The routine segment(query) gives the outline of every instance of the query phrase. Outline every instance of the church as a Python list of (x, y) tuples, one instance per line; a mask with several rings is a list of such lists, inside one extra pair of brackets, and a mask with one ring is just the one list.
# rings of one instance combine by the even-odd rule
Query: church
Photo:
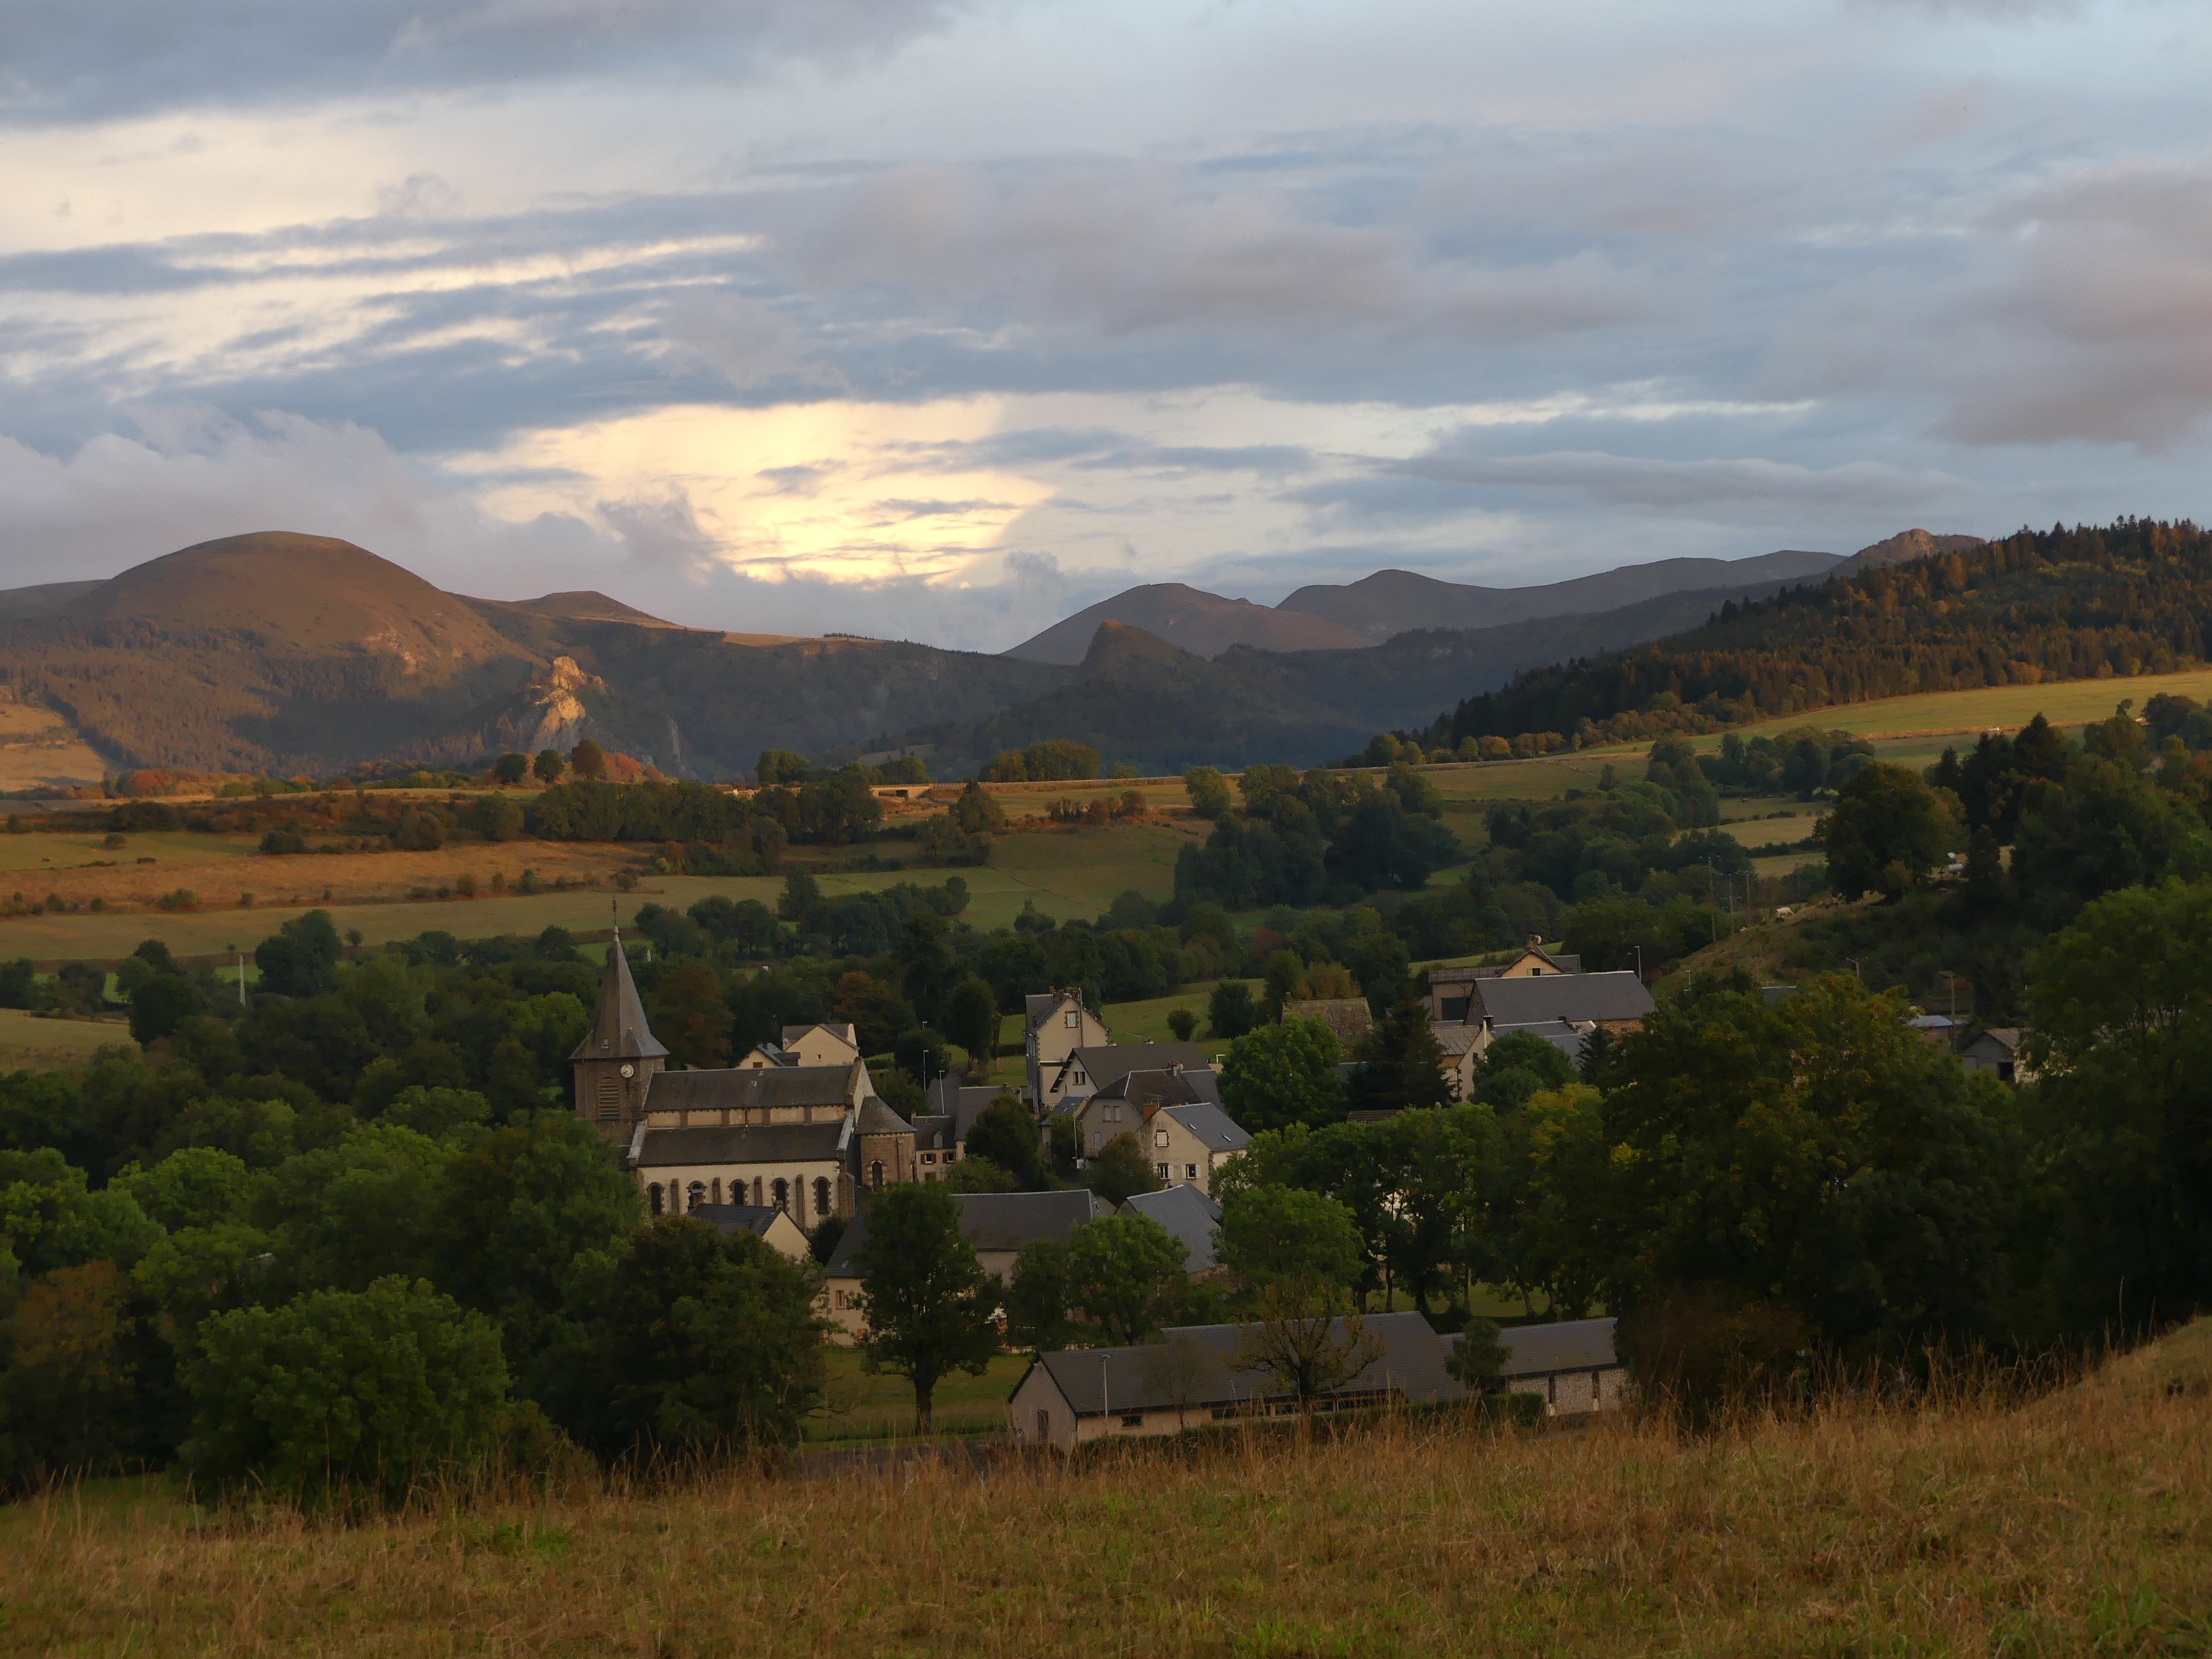
[(915, 1131), (876, 1095), (848, 1027), (796, 1027), (780, 1045), (763, 1045), (735, 1068), (670, 1071), (667, 1048), (653, 1038), (617, 933), (611, 943), (590, 1030), (572, 1055), (576, 1114), (620, 1147), (653, 1214), (684, 1213), (703, 1205), (745, 1205), (781, 1209), (804, 1230), (830, 1216), (854, 1214), (860, 1192), (915, 1178)]

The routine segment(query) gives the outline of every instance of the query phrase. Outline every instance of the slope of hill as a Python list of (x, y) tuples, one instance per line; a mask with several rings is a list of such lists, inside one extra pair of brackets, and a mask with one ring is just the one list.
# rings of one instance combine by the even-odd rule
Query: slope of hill
[(0, 675), (118, 766), (326, 775), (373, 761), (454, 762), (506, 749), (568, 746), (585, 736), (693, 775), (741, 773), (763, 747), (825, 750), (907, 720), (953, 718), (1039, 696), (1070, 678), (1069, 669), (915, 645), (823, 640), (750, 646), (710, 630), (682, 629), (599, 595), (575, 592), (514, 603), (461, 599), (350, 543), (270, 532), (190, 547), (79, 590), (47, 614), (0, 616)]
[(1932, 534), (1923, 529), (1913, 528), (1864, 548), (1835, 568), (1834, 574), (1849, 575), (1875, 566), (1903, 562), (1942, 553), (1961, 551), (1983, 544), (1986, 538), (1962, 534)]
[(1004, 653), (1010, 658), (1073, 665), (1084, 662), (1100, 625), (1109, 622), (1137, 628), (1196, 656), (1212, 658), (1237, 645), (1279, 651), (1358, 648), (1371, 641), (1319, 617), (1287, 612), (1242, 599), (1230, 599), (1178, 583), (1142, 585), (1091, 605)]
[(104, 585), (104, 580), (48, 583), (0, 592), (0, 619), (49, 615)]
[[(1729, 602), (1771, 593), (1783, 584), (1771, 580), (1753, 586), (1670, 594), (1607, 612), (1544, 618), (1486, 629), (1409, 631), (1366, 647), (1283, 653), (1234, 645), (1208, 664), (1179, 651), (1163, 657), (1153, 647), (1172, 648), (1147, 634), (1138, 647), (1127, 624), (1102, 624), (1076, 684), (1039, 701), (980, 717), (904, 730), (882, 744), (934, 744), (933, 768), (943, 776), (1042, 737), (1068, 737), (1150, 771), (1179, 770), (1193, 763), (1315, 763), (1343, 752), (1337, 734), (1425, 721), (1474, 690), (1501, 687), (1517, 672), (1631, 645), (1701, 624)], [(1135, 676), (1125, 665), (1149, 664), (1150, 678)]]
[(1510, 686), (1468, 697), (1422, 734), (1430, 744), (1538, 732), (1632, 738), (1668, 730), (1709, 730), (1758, 718), (1911, 693), (2169, 672), (2212, 655), (2212, 534), (2189, 524), (2123, 520), (2109, 526), (2030, 532), (1894, 563), (1871, 562), (1856, 574), (1819, 585), (1789, 587), (1676, 636), (1583, 661), (1522, 672)]
[(1347, 586), (1314, 585), (1300, 588), (1282, 601), (1278, 610), (1314, 615), (1376, 641), (1413, 629), (1479, 629), (1537, 618), (1610, 611), (1668, 594), (1758, 586), (1826, 574), (1845, 562), (1839, 556), (1820, 552), (1785, 550), (1732, 561), (1708, 558), (1678, 558), (1627, 567), (1537, 586), (1500, 588), (1452, 583), (1402, 570), (1382, 570)]

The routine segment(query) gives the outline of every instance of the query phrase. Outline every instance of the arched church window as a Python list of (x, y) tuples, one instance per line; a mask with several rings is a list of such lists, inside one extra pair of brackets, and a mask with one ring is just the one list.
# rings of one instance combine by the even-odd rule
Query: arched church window
[(827, 1178), (817, 1177), (813, 1184), (814, 1211), (817, 1218), (828, 1216), (832, 1210), (832, 1198), (830, 1184)]
[(751, 1182), (751, 1204), (757, 1207), (761, 1206), (763, 1202), (763, 1185), (761, 1178), (756, 1176)]
[(657, 1218), (664, 1213), (665, 1198), (663, 1188), (660, 1183), (655, 1182), (649, 1187), (649, 1200), (650, 1213)]
[(718, 1176), (710, 1182), (711, 1201), (719, 1206), (721, 1201), (721, 1182)]
[(884, 1184), (884, 1165), (880, 1160), (872, 1162), (870, 1168), (870, 1180), (872, 1189), (880, 1190)]
[(778, 1178), (771, 1184), (772, 1201), (777, 1209), (787, 1209), (789, 1201), (789, 1186), (785, 1179)]
[(686, 1212), (697, 1208), (705, 1200), (706, 1190), (704, 1183), (695, 1181), (688, 1184)]

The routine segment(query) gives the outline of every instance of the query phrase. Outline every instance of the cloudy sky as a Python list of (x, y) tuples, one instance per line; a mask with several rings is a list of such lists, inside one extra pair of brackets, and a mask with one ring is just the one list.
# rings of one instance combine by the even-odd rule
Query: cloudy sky
[(9, 585), (106, 574), (200, 538), (265, 527), (348, 536), (451, 588), (504, 598), (592, 586), (678, 620), (767, 632), (847, 629), (994, 649), (1132, 581), (1180, 580), (1261, 600), (1388, 565), (1497, 584), (1544, 580), (1665, 556), (1854, 548), (1909, 526), (1982, 532), (2130, 513), (2204, 518), (2212, 375), (2212, 13), (2181, 0), (13, 0), (0, 10), (0, 576)]

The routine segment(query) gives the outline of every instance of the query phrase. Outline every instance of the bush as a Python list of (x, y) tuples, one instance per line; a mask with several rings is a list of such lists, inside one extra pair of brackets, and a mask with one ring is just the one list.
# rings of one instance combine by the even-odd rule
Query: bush
[(508, 1378), (496, 1327), (422, 1283), (390, 1276), (361, 1291), (316, 1291), (279, 1308), (243, 1308), (209, 1318), (183, 1375), (193, 1407), (193, 1435), (184, 1453), (191, 1473), (222, 1489), (247, 1486), (311, 1505), (361, 1498), (393, 1504), (443, 1470), (475, 1462), (491, 1452), (501, 1436)]

